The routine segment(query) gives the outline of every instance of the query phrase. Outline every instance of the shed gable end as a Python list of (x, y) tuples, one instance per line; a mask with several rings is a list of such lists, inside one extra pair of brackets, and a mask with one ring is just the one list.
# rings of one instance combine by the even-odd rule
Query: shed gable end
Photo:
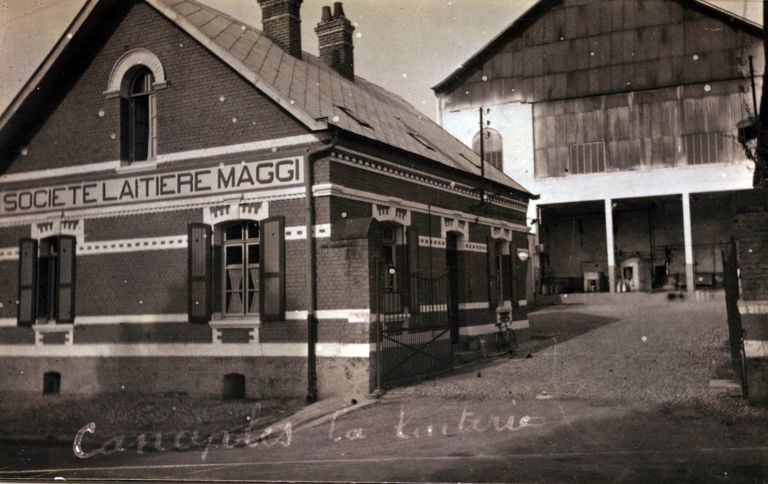
[[(693, 3), (663, 0), (589, 1), (569, 0), (535, 11), (515, 28), (511, 28), (474, 62), (474, 66), (437, 91), (444, 90), (445, 110), (503, 101), (537, 102), (567, 98), (581, 97), (737, 78), (748, 72), (748, 58), (751, 54), (762, 61), (759, 51), (760, 38), (737, 22), (709, 14), (702, 9), (688, 6)], [(759, 73), (763, 65), (755, 65)]]

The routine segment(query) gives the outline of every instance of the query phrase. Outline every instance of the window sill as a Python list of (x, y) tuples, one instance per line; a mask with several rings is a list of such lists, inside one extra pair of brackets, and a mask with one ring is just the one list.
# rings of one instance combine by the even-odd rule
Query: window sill
[(158, 165), (158, 161), (156, 160), (152, 160), (137, 162), (132, 162), (128, 164), (118, 166), (115, 170), (118, 173), (128, 173), (144, 171), (152, 169), (156, 169)]
[(244, 328), (257, 327), (261, 325), (261, 320), (259, 316), (253, 316), (246, 319), (246, 318), (211, 320), (208, 324), (213, 328), (219, 329), (226, 328)]
[(75, 324), (59, 324), (52, 321), (47, 323), (36, 323), (32, 325), (32, 329), (36, 331), (43, 332), (66, 332), (72, 330)]
[(251, 344), (259, 344), (260, 318), (256, 317), (252, 317), (248, 319), (230, 319), (211, 321), (209, 323), (212, 335), (212, 343), (217, 344), (229, 344), (233, 342), (224, 342), (224, 334), (227, 330), (240, 329), (244, 329), (248, 330), (248, 335), (247, 340), (240, 343)]

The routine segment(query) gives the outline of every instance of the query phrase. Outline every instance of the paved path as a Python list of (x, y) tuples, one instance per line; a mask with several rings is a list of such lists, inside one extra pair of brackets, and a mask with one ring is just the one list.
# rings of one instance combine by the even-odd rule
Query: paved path
[[(551, 337), (552, 345), (527, 359), (499, 360), (445, 378), (391, 391), (384, 398), (360, 410), (332, 412), (313, 426), (283, 422), (275, 426), (265, 441), (223, 449), (220, 434), (206, 453), (203, 445), (187, 451), (153, 451), (150, 443), (140, 456), (133, 441), (124, 441), (125, 451), (82, 459), (74, 458), (71, 447), (61, 448), (5, 445), (0, 460), (0, 478), (143, 478), (348, 481), (352, 480), (530, 482), (765, 482), (768, 478), (768, 412), (747, 407), (739, 399), (712, 395), (707, 388), (709, 379), (723, 376), (726, 371), (724, 312), (716, 303), (675, 305), (663, 308), (560, 307), (537, 312), (531, 316), (535, 334)], [(97, 427), (95, 433), (83, 436), (83, 451), (92, 452), (113, 436), (100, 434)], [(113, 451), (115, 441), (104, 447)], [(165, 439), (169, 448), (174, 436)], [(204, 444), (208, 436), (198, 436)]]

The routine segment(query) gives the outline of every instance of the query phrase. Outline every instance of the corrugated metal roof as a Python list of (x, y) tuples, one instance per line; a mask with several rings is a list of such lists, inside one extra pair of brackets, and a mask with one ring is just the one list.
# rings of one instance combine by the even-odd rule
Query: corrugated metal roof
[[(306, 123), (308, 117), (363, 137), (381, 142), (435, 161), (452, 168), (479, 175), (480, 171), (480, 159), (473, 151), (401, 98), (359, 77), (354, 82), (340, 75), (317, 58), (305, 52), (301, 60), (293, 57), (265, 36), (261, 31), (236, 20), (225, 14), (193, 0), (146, 0), (153, 6), (197, 39), (210, 41), (203, 44), (229, 64), (236, 63), (237, 70), (264, 92), (302, 120), (311, 128), (318, 129), (317, 123)], [(524, 193), (530, 193), (518, 183), (490, 165), (486, 163), (486, 177), (490, 180)]]

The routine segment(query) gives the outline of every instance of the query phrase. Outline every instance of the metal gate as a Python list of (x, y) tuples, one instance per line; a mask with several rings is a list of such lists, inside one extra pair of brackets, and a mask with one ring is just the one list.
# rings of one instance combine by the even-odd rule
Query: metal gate
[(376, 308), (377, 388), (389, 387), (452, 369), (452, 351), (448, 306), (449, 296), (448, 273), (432, 278), (400, 273), (393, 268), (376, 262)]
[(739, 377), (742, 388), (742, 397), (747, 399), (748, 391), (746, 372), (746, 357), (744, 351), (743, 337), (744, 337), (738, 305), (738, 300), (740, 295), (737, 245), (735, 240), (731, 239), (727, 251), (722, 254), (726, 303), (729, 333), (729, 343), (732, 366), (735, 374)]

